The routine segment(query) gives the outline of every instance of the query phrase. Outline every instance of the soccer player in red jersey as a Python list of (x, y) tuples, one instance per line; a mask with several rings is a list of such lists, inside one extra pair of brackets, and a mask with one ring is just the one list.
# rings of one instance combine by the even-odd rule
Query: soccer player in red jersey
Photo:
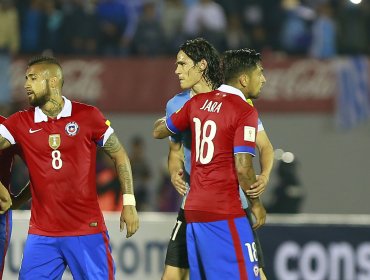
[[(223, 62), (226, 85), (221, 86), (218, 90), (194, 96), (183, 108), (166, 120), (166, 124), (162, 124), (156, 127), (154, 134), (154, 138), (163, 138), (190, 128), (192, 136), (192, 163), (190, 181), (190, 190), (185, 205), (185, 216), (188, 223), (187, 230), (187, 245), (188, 249), (191, 279), (259, 279), (255, 245), (250, 225), (241, 206), (238, 189), (239, 183), (245, 192), (249, 190), (251, 185), (256, 182), (252, 159), (255, 153), (255, 144), (258, 125), (258, 115), (255, 108), (243, 101), (247, 98), (257, 98), (265, 81), (262, 69), (260, 55), (252, 50), (245, 49), (226, 52)], [(257, 218), (257, 224), (264, 224), (265, 211), (258, 198), (249, 198), (251, 204), (250, 208)]]
[[(9, 209), (12, 204), (9, 188), (11, 167), (13, 162), (13, 150), (8, 150), (6, 151), (0, 151), (0, 279), (2, 279), (3, 272), (4, 268), (5, 258), (10, 240), (11, 233), (12, 227), (12, 213), (10, 209)], [(6, 119), (2, 116), (0, 116), (0, 124)]]
[(137, 231), (139, 224), (135, 201), (130, 163), (126, 152), (111, 127), (109, 122), (96, 107), (71, 101), (62, 95), (63, 75), (61, 65), (52, 57), (36, 57), (29, 62), (26, 74), (25, 88), (31, 108), (11, 115), (0, 127), (0, 149), (5, 149), (16, 143), (21, 147), (30, 175), (32, 199), (31, 218), (20, 273), (20, 279), (61, 279), (63, 272), (68, 264), (74, 279), (114, 279), (114, 266), (106, 226), (98, 204), (95, 181), (96, 157), (97, 146), (101, 147), (114, 161), (123, 194), (123, 205), (120, 221), (121, 232), (127, 226), (127, 237), (131, 236)]

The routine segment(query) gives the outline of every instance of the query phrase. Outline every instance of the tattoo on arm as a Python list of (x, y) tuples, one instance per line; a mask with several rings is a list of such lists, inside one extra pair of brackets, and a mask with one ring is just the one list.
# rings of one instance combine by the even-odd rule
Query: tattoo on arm
[(133, 194), (133, 186), (131, 170), (130, 166), (127, 166), (127, 164), (121, 164), (116, 167), (119, 180), (123, 189), (122, 188), (123, 193)]
[(122, 147), (116, 135), (113, 133), (108, 139), (103, 147), (104, 151), (111, 157), (113, 156), (111, 155), (119, 151)]

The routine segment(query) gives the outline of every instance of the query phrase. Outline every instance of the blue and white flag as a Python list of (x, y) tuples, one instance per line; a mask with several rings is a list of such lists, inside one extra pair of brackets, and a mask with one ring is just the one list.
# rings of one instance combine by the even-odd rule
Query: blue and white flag
[(370, 119), (370, 103), (369, 62), (367, 57), (354, 57), (341, 59), (337, 68), (338, 71), (339, 91), (337, 96), (336, 117), (337, 126), (342, 129), (349, 129), (354, 127), (360, 123), (364, 122)]

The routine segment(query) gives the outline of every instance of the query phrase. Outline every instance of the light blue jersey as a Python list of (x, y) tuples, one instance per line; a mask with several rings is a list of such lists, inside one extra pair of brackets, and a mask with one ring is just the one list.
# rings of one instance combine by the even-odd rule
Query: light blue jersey
[[(170, 136), (170, 141), (178, 143), (180, 142), (183, 144), (184, 152), (185, 181), (189, 186), (190, 184), (191, 158), (191, 135), (190, 130), (182, 133), (174, 135), (175, 136)], [(170, 117), (174, 113), (181, 109), (186, 102), (191, 99), (191, 90), (186, 90), (176, 95), (167, 102), (166, 109), (166, 118)], [(242, 203), (244, 209), (248, 208), (248, 203), (242, 189), (240, 187), (240, 195)], [(260, 119), (258, 119), (258, 132), (263, 131), (264, 129), (263, 125)], [(186, 194), (180, 207), (183, 208), (186, 197)], [(250, 100), (246, 101), (253, 106), (253, 104)]]

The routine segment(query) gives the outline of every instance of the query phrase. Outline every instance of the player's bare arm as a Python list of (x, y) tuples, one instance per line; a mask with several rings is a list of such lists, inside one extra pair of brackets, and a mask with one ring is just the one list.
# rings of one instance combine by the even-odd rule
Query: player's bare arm
[(139, 220), (135, 204), (134, 192), (132, 174), (130, 162), (127, 153), (115, 134), (113, 133), (108, 139), (103, 147), (105, 152), (114, 162), (121, 187), (121, 190), (124, 195), (124, 205), (121, 213), (120, 222), (120, 230), (123, 231), (126, 223), (127, 231), (127, 238), (131, 236), (138, 230), (139, 226)]
[(12, 201), (10, 195), (8, 191), (2, 183), (0, 181), (0, 214), (4, 214), (11, 206), (12, 205)]
[(14, 209), (19, 209), (21, 205), (29, 201), (31, 198), (30, 182), (29, 181), (26, 185), (20, 192), (17, 196), (12, 196), (11, 194), (12, 200), (12, 205), (11, 209), (16, 210)]
[(249, 197), (255, 198), (260, 196), (264, 192), (269, 181), (270, 174), (272, 169), (274, 157), (273, 147), (265, 131), (261, 131), (257, 133), (256, 144), (259, 152), (260, 158), (261, 174), (257, 176), (257, 181), (251, 185), (251, 189), (246, 192)]
[(10, 147), (11, 145), (11, 144), (7, 139), (0, 135), (0, 150), (2, 150)]
[(165, 120), (164, 118), (157, 120), (154, 125), (153, 132), (153, 137), (156, 139), (162, 139), (171, 135), (173, 135), (173, 133), (169, 130), (168, 129), (166, 125)]
[(168, 166), (169, 174), (170, 172), (171, 181), (175, 188), (179, 193), (181, 195), (185, 195), (187, 190), (187, 188), (184, 179), (184, 155), (181, 143), (178, 143), (170, 141), (169, 142)]
[[(253, 165), (252, 155), (245, 153), (239, 153), (235, 155), (235, 163), (239, 184), (246, 193), (250, 188), (250, 186), (256, 182), (256, 177)], [(253, 229), (257, 229), (265, 223), (266, 216), (266, 212), (262, 203), (259, 198), (251, 198), (247, 196), (250, 203), (250, 208), (252, 212), (256, 219), (256, 221), (253, 225)]]

